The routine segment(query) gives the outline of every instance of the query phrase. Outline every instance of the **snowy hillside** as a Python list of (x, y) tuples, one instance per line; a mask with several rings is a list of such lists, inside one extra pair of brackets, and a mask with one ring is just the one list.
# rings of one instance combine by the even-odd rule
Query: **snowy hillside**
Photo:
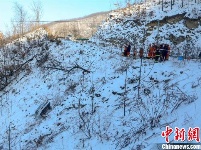
[[(164, 131), (166, 126), (185, 128), (201, 126), (199, 114), (201, 79), (200, 75), (201, 65), (197, 60), (191, 60), (187, 62), (181, 62), (173, 58), (169, 61), (155, 64), (152, 60), (143, 60), (141, 65), (140, 59), (126, 58), (121, 56), (121, 49), (108, 45), (96, 45), (92, 43), (76, 43), (69, 41), (49, 41), (46, 37), (41, 41), (39, 37), (38, 47), (33, 46), (34, 52), (28, 55), (34, 59), (25, 60), (30, 69), (22, 69), (18, 75), (14, 74), (15, 78), (6, 88), (1, 91), (1, 116), (0, 145), (1, 149), (9, 149), (9, 142), (11, 149), (27, 149), (31, 150), (38, 149), (60, 150), (73, 149), (135, 149), (139, 148), (146, 149), (156, 149), (155, 143), (164, 143), (165, 139), (161, 136), (161, 132)], [(46, 102), (50, 102), (51, 109), (41, 115), (36, 113), (39, 107)], [(28, 42), (21, 39), (21, 43), (26, 47), (30, 46)], [(48, 57), (42, 57), (41, 52), (48, 54)], [(47, 47), (44, 51), (41, 47)], [(141, 82), (139, 85), (139, 77)]]
[(134, 47), (138, 48), (141, 47), (147, 49), (149, 44), (158, 42), (159, 44), (164, 43), (170, 44), (175, 53), (181, 53), (187, 49), (190, 55), (197, 55), (197, 51), (200, 50), (201, 36), (200, 15), (201, 17), (201, 2), (192, 0), (182, 2), (181, 0), (177, 1), (171, 6), (171, 1), (164, 1), (162, 11), (162, 1), (155, 0), (155, 3), (151, 0), (147, 0), (147, 3), (141, 3), (130, 6), (122, 9), (116, 10), (109, 14), (107, 21), (103, 24), (100, 27), (94, 38), (95, 42), (96, 38), (116, 44), (121, 47), (126, 41), (130, 41)]
[[(114, 149), (123, 150), (158, 149), (157, 143), (166, 143), (165, 138), (161, 136), (162, 131), (166, 131), (166, 126), (182, 128), (186, 130), (201, 126), (200, 112), (201, 98), (201, 78), (200, 74), (201, 70), (201, 60), (193, 59), (181, 61), (173, 57), (168, 61), (157, 63), (152, 60), (127, 57), (122, 56), (122, 49), (119, 45), (119, 39), (124, 40), (132, 40), (132, 36), (125, 38), (127, 33), (141, 37), (143, 34), (139, 31), (143, 31), (143, 26), (138, 26), (138, 31), (135, 21), (132, 28), (128, 20), (132, 18), (135, 14), (131, 14), (130, 17), (114, 12), (109, 20), (103, 24), (101, 28), (96, 35), (91, 41), (80, 43), (67, 40), (57, 39), (50, 38), (45, 30), (40, 29), (28, 34), (21, 38), (1, 48), (0, 93), (0, 149), (5, 150), (11, 149), (20, 150), (91, 150), (110, 150)], [(169, 32), (180, 36), (186, 36), (189, 30), (181, 24), (177, 23), (173, 24), (169, 24)], [(151, 18), (146, 20), (147, 23), (154, 23), (153, 21), (161, 18), (165, 14), (157, 12), (159, 5), (150, 3), (146, 3), (146, 7), (153, 11), (155, 15)], [(200, 44), (199, 39), (200, 25), (195, 29), (191, 29), (194, 43)], [(184, 12), (184, 8), (179, 9), (174, 8), (179, 5), (177, 1), (173, 7), (174, 9), (169, 15), (174, 15)], [(151, 37), (155, 36), (158, 29), (154, 28), (150, 35), (146, 37), (146, 43), (153, 42)], [(160, 35), (164, 34), (168, 25), (163, 24), (159, 29), (165, 29)], [(170, 143), (175, 143), (174, 134), (169, 137)], [(184, 30), (183, 34), (178, 34), (180, 26)], [(164, 37), (160, 36), (164, 42), (172, 44), (170, 40), (165, 41)], [(136, 40), (136, 46), (142, 46), (140, 41)], [(193, 4), (188, 10), (199, 7)], [(183, 142), (188, 142), (187, 139)]]

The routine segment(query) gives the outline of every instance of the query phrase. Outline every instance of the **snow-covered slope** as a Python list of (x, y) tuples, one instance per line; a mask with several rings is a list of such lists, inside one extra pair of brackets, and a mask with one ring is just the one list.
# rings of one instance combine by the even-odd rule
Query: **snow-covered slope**
[(149, 44), (154, 43), (158, 43), (160, 44), (165, 43), (169, 44), (175, 53), (180, 53), (186, 49), (190, 55), (197, 54), (197, 49), (200, 50), (201, 34), (200, 18), (201, 14), (201, 3), (198, 1), (183, 1), (183, 8), (182, 5), (182, 1), (175, 1), (171, 8), (171, 1), (164, 1), (162, 11), (162, 1), (157, 0), (154, 2), (149, 0), (145, 3), (141, 3), (130, 6), (122, 9), (116, 10), (109, 14), (107, 21), (101, 25), (98, 31), (94, 37), (95, 42), (96, 38), (101, 39), (104, 41), (108, 41), (121, 46), (126, 42), (124, 41), (129, 41), (132, 45), (138, 49), (141, 47), (147, 49)]
[[(2, 65), (9, 66), (14, 65), (14, 73), (7, 78), (9, 84), (0, 91), (0, 149), (33, 150), (52, 150), (91, 149), (105, 150), (106, 149), (157, 149), (156, 143), (165, 143), (165, 138), (161, 136), (162, 131), (165, 131), (166, 126), (183, 128), (187, 129), (201, 126), (200, 112), (201, 98), (201, 79), (200, 75), (201, 67), (199, 60), (194, 59), (181, 61), (176, 58), (170, 57), (169, 61), (158, 63), (154, 63), (154, 61), (145, 59), (141, 60), (130, 57), (122, 57), (121, 52), (121, 48), (113, 46), (97, 38), (91, 39), (95, 42), (82, 43), (78, 43), (66, 40), (53, 39), (49, 40), (47, 34), (44, 30), (40, 29), (33, 33), (25, 36), (21, 39), (6, 46), (2, 54), (6, 59)], [(40, 108), (49, 103), (52, 109), (42, 109), (43, 116), (40, 115)], [(169, 138), (171, 142), (175, 142), (173, 133)], [(103, 31), (105, 36), (110, 36), (109, 32)], [(1, 82), (4, 83), (5, 77), (1, 75)]]
[[(8, 86), (1, 93), (1, 137), (0, 142), (4, 150), (9, 146), (8, 138), (10, 134), (11, 146), (12, 149), (104, 149), (135, 149), (140, 146), (149, 149), (153, 147), (153, 143), (166, 141), (160, 135), (162, 130), (168, 125), (187, 128), (201, 125), (199, 117), (200, 93), (201, 86), (200, 79), (201, 64), (195, 60), (191, 60), (187, 62), (181, 62), (173, 58), (169, 61), (161, 63), (154, 64), (152, 60), (142, 60), (142, 67), (139, 59), (135, 60), (131, 58), (122, 57), (119, 49), (109, 45), (105, 46), (97, 45), (90, 43), (85, 44), (75, 43), (68, 41), (63, 41), (58, 45), (54, 42), (50, 42), (46, 41), (49, 55), (48, 59), (38, 67), (37, 57), (29, 62), (30, 72), (24, 71)], [(36, 116), (36, 109), (46, 101), (49, 101), (52, 108), (44, 118)], [(140, 70), (141, 68), (141, 83), (139, 89), (139, 97), (138, 92)], [(125, 117), (124, 114), (124, 100), (125, 102)]]

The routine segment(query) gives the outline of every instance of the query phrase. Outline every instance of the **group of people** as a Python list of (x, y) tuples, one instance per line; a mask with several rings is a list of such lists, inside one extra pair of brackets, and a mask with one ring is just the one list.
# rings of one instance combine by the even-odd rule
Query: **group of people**
[[(152, 44), (150, 44), (148, 48), (147, 55), (148, 56), (144, 56), (144, 49), (142, 48), (141, 47), (139, 51), (137, 51), (134, 46), (133, 51), (133, 58), (136, 59), (138, 55), (141, 59), (145, 57), (146, 57), (146, 58), (155, 60), (155, 62), (164, 61), (169, 60), (170, 52), (170, 45), (166, 44), (163, 44), (157, 45), (154, 43)], [(124, 45), (124, 49), (123, 56), (127, 57), (130, 56), (131, 48), (131, 46), (129, 42), (128, 43)], [(201, 51), (198, 56), (198, 57), (200, 60), (201, 63)]]
[[(150, 44), (148, 48), (148, 53), (147, 58), (150, 59), (154, 59), (155, 61), (155, 62), (168, 60), (169, 58), (170, 50), (170, 46), (167, 44), (162, 44), (158, 46), (157, 45), (153, 43), (154, 44)], [(130, 43), (128, 43), (124, 46), (124, 50), (123, 55), (127, 57), (128, 56), (130, 56), (131, 47)], [(144, 49), (142, 48), (140, 48), (139, 52), (139, 56), (140, 58), (144, 58)], [(137, 51), (134, 47), (133, 53), (133, 57), (136, 58), (137, 56)]]
[[(124, 49), (123, 56), (127, 56), (126, 57), (130, 56), (131, 47), (130, 43), (126, 43), (128, 44), (124, 45)], [(143, 54), (144, 52), (143, 48), (140, 48), (139, 53), (140, 58), (143, 58)], [(136, 58), (137, 56), (137, 51), (134, 47), (133, 53), (133, 57)]]
[(155, 59), (155, 62), (168, 60), (169, 59), (170, 51), (170, 46), (167, 44), (162, 44), (158, 46), (154, 43), (152, 44), (150, 44), (148, 50), (148, 56), (146, 56), (150, 59)]

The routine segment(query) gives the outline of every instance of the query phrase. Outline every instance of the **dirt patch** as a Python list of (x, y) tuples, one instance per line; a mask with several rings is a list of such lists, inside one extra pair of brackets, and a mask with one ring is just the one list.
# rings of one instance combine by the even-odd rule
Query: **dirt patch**
[(190, 29), (194, 29), (199, 27), (199, 24), (200, 20), (199, 19), (195, 19), (185, 18), (185, 26)]

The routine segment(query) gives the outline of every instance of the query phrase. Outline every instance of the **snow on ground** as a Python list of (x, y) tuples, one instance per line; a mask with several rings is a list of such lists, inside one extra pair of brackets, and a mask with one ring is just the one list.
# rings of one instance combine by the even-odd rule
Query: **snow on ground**
[[(119, 12), (114, 15), (115, 17), (104, 23), (98, 32), (96, 36), (86, 43), (81, 43), (64, 40), (49, 40), (45, 31), (41, 29), (7, 45), (6, 48), (10, 58), (6, 63), (8, 65), (26, 63), (19, 74), (12, 77), (13, 81), (4, 89), (0, 93), (0, 129), (0, 149), (9, 149), (9, 138), (11, 149), (19, 150), (24, 149), (33, 150), (37, 149), (42, 150), (95, 149), (101, 150), (110, 149), (157, 149), (156, 143), (165, 143), (165, 138), (161, 136), (162, 131), (165, 131), (166, 126), (183, 128), (187, 131), (191, 127), (201, 127), (201, 122), (199, 112), (199, 107), (201, 103), (201, 79), (200, 75), (201, 67), (201, 62), (196, 59), (181, 61), (174, 57), (170, 57), (169, 61), (154, 64), (154, 60), (143, 59), (141, 64), (140, 58), (134, 59), (132, 57), (123, 57), (121, 53), (121, 47), (116, 47), (103, 41), (104, 39), (115, 38), (123, 39), (128, 32), (137, 30), (140, 33), (138, 39), (144, 35), (140, 32), (144, 29), (127, 22), (131, 17), (124, 18), (125, 16)], [(182, 35), (186, 36), (187, 29), (181, 22), (176, 25), (163, 25), (160, 30), (166, 30), (168, 27), (168, 32), (180, 35), (179, 28), (185, 32)], [(36, 115), (36, 110), (46, 101), (50, 102), (52, 109), (47, 112), (44, 117)], [(159, 13), (158, 5), (147, 3), (148, 11), (155, 10), (155, 16), (146, 22), (149, 22), (161, 18), (165, 14)], [(195, 46), (199, 46), (200, 42), (199, 34), (200, 30), (200, 26), (192, 32), (194, 32)], [(179, 14), (183, 13), (186, 8), (176, 9), (177, 1), (173, 10), (169, 15)], [(151, 41), (157, 33), (156, 28), (147, 39)], [(174, 133), (170, 137), (170, 141), (174, 144)], [(187, 9), (193, 9), (199, 6), (193, 5)], [(123, 20), (123, 22), (115, 23), (118, 18)], [(176, 49), (173, 49), (173, 53), (178, 53)], [(165, 36), (164, 32), (159, 34)], [(169, 43), (163, 38), (164, 42)], [(134, 33), (129, 35), (138, 35)]]
[[(160, 63), (156, 63), (152, 60), (143, 59), (142, 66), (140, 64), (140, 59), (122, 57), (120, 49), (110, 45), (104, 46), (98, 45), (91, 43), (77, 43), (62, 40), (60, 46), (55, 43), (48, 42), (50, 57), (41, 67), (37, 67), (35, 58), (29, 63), (32, 72), (26, 75), (23, 71), (12, 84), (4, 90), (9, 92), (1, 97), (2, 108), (1, 106), (1, 137), (0, 142), (4, 149), (8, 149), (8, 130), (10, 124), (11, 142), (12, 149), (48, 149), (50, 150), (61, 149), (136, 149), (139, 145), (146, 149), (150, 149), (154, 147), (154, 143), (164, 143), (165, 139), (161, 136), (161, 132), (165, 130), (166, 125), (173, 127), (185, 128), (201, 126), (199, 117), (199, 113), (201, 81), (200, 73), (201, 69), (201, 64), (198, 60), (180, 61), (176, 58), (172, 58), (168, 61)], [(45, 100), (51, 101), (52, 109), (45, 118), (36, 117), (35, 112), (37, 109)], [(85, 72), (79, 68), (71, 70), (70, 72), (56, 69), (49, 69), (56, 62), (61, 62), (55, 67), (69, 70), (77, 64), (91, 73)], [(141, 67), (141, 82), (139, 91), (140, 97), (138, 97), (138, 84)], [(124, 115), (123, 100), (126, 100), (125, 117)], [(151, 120), (156, 120), (159, 116), (159, 121), (151, 124)], [(151, 92), (145, 95), (145, 91)], [(79, 110), (79, 100), (81, 107)], [(92, 112), (92, 102), (94, 107)]]

